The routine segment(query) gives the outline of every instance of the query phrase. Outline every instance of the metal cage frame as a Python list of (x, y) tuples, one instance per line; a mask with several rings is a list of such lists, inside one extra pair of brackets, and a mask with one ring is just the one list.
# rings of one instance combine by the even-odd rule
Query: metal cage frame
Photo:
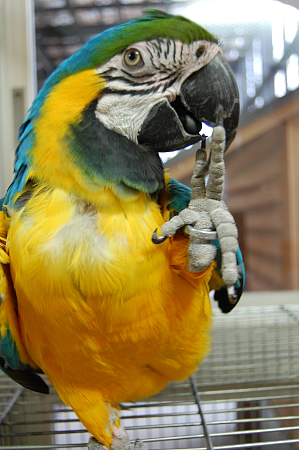
[[(173, 383), (156, 396), (136, 403), (123, 405), (122, 420), (132, 440), (139, 438), (145, 442), (149, 450), (167, 449), (202, 450), (262, 449), (285, 450), (299, 450), (299, 301), (299, 293), (281, 293), (275, 297), (282, 303), (269, 306), (239, 306), (228, 316), (215, 311), (211, 352), (192, 378), (180, 383)], [(63, 405), (52, 387), (49, 396), (40, 395), (21, 388), (2, 374), (0, 378), (0, 422), (1, 428), (0, 443), (2, 450), (27, 450), (77, 448), (86, 449), (89, 435), (71, 410)], [(295, 300), (293, 304), (284, 304), (291, 296)], [(257, 297), (253, 295), (248, 302)]]

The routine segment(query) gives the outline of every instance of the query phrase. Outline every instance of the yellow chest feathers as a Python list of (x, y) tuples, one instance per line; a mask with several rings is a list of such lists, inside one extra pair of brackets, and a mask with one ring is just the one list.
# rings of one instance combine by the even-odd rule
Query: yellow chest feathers
[(16, 286), (20, 283), (27, 298), (31, 298), (33, 288), (35, 296), (47, 294), (66, 297), (71, 285), (75, 286), (81, 297), (100, 296), (108, 297), (117, 294), (119, 301), (156, 283), (164, 275), (161, 270), (167, 257), (168, 245), (155, 246), (151, 241), (151, 236), (155, 228), (160, 227), (163, 221), (159, 206), (146, 195), (141, 193), (130, 201), (121, 200), (109, 189), (104, 189), (97, 208), (69, 196), (63, 190), (41, 190), (33, 195), (24, 208), (13, 214), (8, 239), (8, 249), (10, 254), (12, 271)]

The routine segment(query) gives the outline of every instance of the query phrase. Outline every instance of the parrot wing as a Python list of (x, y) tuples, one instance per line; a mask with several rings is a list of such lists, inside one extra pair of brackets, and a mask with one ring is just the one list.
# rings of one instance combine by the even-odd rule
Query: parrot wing
[[(211, 277), (210, 283), (209, 283), (211, 290), (215, 290), (214, 298), (218, 303), (220, 309), (225, 313), (230, 312), (238, 302), (244, 290), (245, 278), (245, 270), (241, 251), (239, 247), (236, 254), (236, 256), (239, 274), (239, 278), (234, 285), (236, 296), (234, 303), (231, 303), (228, 295), (227, 288), (222, 278), (221, 271), (221, 263), (222, 255), (219, 240), (214, 240), (213, 242), (217, 249), (216, 257), (214, 261), (215, 267)], [(187, 208), (191, 198), (191, 189), (173, 178), (168, 177), (167, 186), (168, 193), (167, 200), (167, 205), (170, 215), (174, 215)]]
[[(9, 257), (5, 250), (7, 226), (8, 219), (4, 211), (0, 211), (0, 367), (2, 371), (19, 384), (29, 389), (42, 393), (49, 393), (49, 389), (46, 383), (33, 371), (38, 369), (28, 355), (22, 342), (18, 319), (17, 302), (10, 274)], [(0, 200), (1, 207), (4, 203)]]
[(238, 270), (238, 278), (234, 285), (236, 297), (233, 303), (229, 300), (229, 297), (227, 289), (222, 279), (221, 272), (221, 261), (222, 257), (221, 252), (219, 241), (215, 240), (213, 242), (217, 249), (215, 260), (216, 266), (212, 274), (210, 282), (210, 288), (215, 290), (214, 300), (218, 302), (219, 307), (223, 313), (229, 313), (236, 305), (240, 299), (242, 295), (244, 289), (245, 281), (245, 271), (242, 254), (242, 253), (239, 247), (236, 253), (236, 257)]

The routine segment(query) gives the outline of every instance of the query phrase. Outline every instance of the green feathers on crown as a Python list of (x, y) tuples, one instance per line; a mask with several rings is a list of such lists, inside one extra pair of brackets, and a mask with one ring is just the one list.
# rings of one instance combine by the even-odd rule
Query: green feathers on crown
[[(184, 17), (175, 15), (171, 15), (162, 11), (148, 8), (144, 10), (144, 16), (131, 22), (120, 26), (125, 28), (126, 36), (123, 36), (124, 44), (124, 48), (138, 41), (149, 40), (157, 38), (163, 38), (176, 39), (186, 43), (190, 43), (196, 40), (202, 39), (217, 42), (217, 40), (213, 35), (197, 24)], [(119, 27), (115, 27), (115, 32)], [(127, 43), (124, 42), (128, 39)]]
[(162, 38), (176, 39), (185, 43), (189, 43), (201, 39), (218, 43), (218, 41), (213, 35), (197, 24), (181, 16), (171, 15), (155, 9), (146, 9), (143, 17), (132, 21), (106, 30), (100, 34), (92, 38), (80, 49), (58, 67), (50, 77), (45, 85), (46, 91), (66, 77), (81, 71), (98, 67), (106, 62), (115, 55), (120, 53), (127, 47), (141, 41), (148, 41), (153, 39)]
[[(153, 39), (162, 38), (176, 39), (188, 44), (196, 40), (202, 39), (218, 43), (218, 41), (213, 35), (197, 24), (181, 16), (174, 16), (158, 10), (152, 9), (146, 9), (143, 17), (108, 30), (97, 37), (103, 37), (107, 46), (105, 50), (103, 47), (104, 54), (100, 57), (106, 60), (101, 63), (108, 61), (113, 56), (123, 51), (128, 46), (141, 41), (148, 41)], [(92, 39), (98, 39), (96, 37)]]

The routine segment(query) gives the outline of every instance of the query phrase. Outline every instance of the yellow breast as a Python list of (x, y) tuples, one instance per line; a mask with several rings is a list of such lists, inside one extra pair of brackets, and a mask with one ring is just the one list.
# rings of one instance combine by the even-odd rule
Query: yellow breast
[(17, 293), (21, 331), (25, 347), (32, 359), (48, 376), (66, 403), (71, 403), (74, 409), (78, 408), (78, 399), (73, 399), (73, 394), (78, 388), (87, 401), (89, 391), (95, 399), (95, 391), (113, 403), (148, 396), (159, 390), (171, 379), (182, 379), (192, 372), (206, 353), (208, 344), (208, 331), (211, 316), (208, 293), (209, 270), (200, 274), (190, 274), (185, 269), (187, 240), (180, 236), (161, 245), (154, 245), (151, 241), (152, 232), (164, 222), (159, 206), (146, 194), (138, 193), (127, 202), (110, 189), (104, 189), (96, 208), (57, 189), (39, 189), (23, 209), (12, 215), (8, 241), (13, 281)]

